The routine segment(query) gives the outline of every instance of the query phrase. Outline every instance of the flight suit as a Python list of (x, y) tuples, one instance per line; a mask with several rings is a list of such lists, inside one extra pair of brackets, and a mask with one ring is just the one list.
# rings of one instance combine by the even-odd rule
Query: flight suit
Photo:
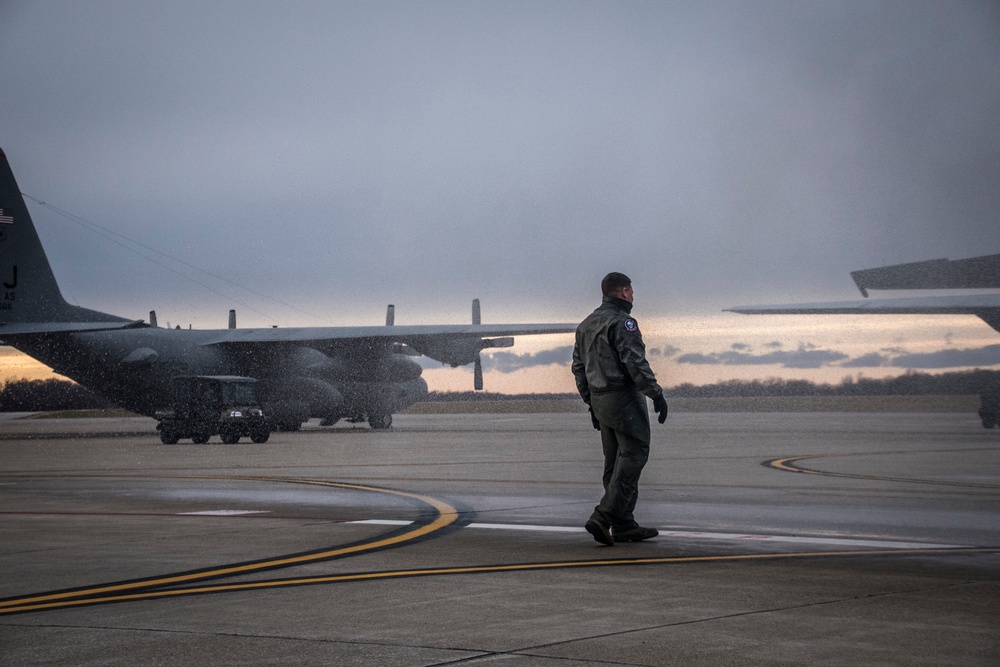
[(572, 369), (580, 395), (590, 407), (595, 418), (599, 422), (604, 456), (603, 482), (605, 493), (591, 518), (599, 520), (617, 533), (638, 527), (633, 515), (638, 496), (638, 480), (649, 455), (650, 425), (646, 397), (662, 400), (662, 391), (646, 359), (645, 348), (636, 320), (630, 317), (632, 304), (619, 298), (607, 296), (599, 307), (577, 327)]

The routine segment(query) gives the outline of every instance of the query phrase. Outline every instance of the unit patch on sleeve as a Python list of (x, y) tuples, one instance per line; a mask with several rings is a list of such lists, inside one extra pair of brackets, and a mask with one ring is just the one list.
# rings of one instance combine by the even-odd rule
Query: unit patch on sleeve
[(624, 326), (625, 330), (630, 333), (634, 333), (638, 332), (638, 326), (637, 321), (631, 318), (625, 319)]

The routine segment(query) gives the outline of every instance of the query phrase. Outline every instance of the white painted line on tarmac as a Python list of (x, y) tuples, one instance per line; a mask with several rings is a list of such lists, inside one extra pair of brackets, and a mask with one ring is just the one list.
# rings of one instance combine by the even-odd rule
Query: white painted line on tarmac
[(468, 527), (473, 528), (477, 528), (501, 530), (515, 530), (545, 532), (585, 532), (583, 528), (579, 527), (551, 526), (512, 524), (476, 523), (471, 523)]
[[(513, 524), (473, 523), (464, 526), (468, 528), (478, 528), (502, 530), (513, 530), (546, 532), (583, 532), (584, 528), (571, 527)], [(371, 520), (363, 520), (347, 522), (352, 524), (383, 525), (400, 526), (409, 525), (413, 522), (401, 520), (386, 520), (375, 519)]]
[(775, 543), (796, 543), (835, 546), (886, 548), (910, 549), (921, 548), (957, 548), (961, 545), (861, 539), (853, 538), (827, 538), (815, 536), (792, 536), (759, 534), (713, 533), (686, 531), (661, 531), (659, 536), (670, 537), (681, 537), (691, 539), (707, 539), (731, 541), (751, 541)]
[(270, 512), (266, 510), (203, 510), (199, 512), (179, 512), (176, 516), (245, 516), (249, 514), (270, 514)]
[[(792, 536), (780, 535), (661, 530), (659, 537), (714, 540), (799, 544), (813, 544), (827, 546), (861, 547), (899, 549), (934, 549), (961, 548), (968, 545), (962, 545), (851, 538), (847, 537), (835, 538), (812, 536)], [(583, 527), (551, 526), (520, 524), (470, 523), (467, 528), (563, 533), (586, 532)], [(404, 526), (413, 522), (401, 520), (381, 520), (376, 519), (348, 522), (356, 524)]]

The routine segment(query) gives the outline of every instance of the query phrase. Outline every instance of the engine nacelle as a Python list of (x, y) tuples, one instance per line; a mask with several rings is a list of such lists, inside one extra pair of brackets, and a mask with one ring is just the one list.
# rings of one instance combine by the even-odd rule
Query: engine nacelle
[(267, 402), (274, 403), (304, 403), (309, 405), (309, 415), (325, 415), (336, 414), (344, 404), (344, 395), (335, 387), (326, 381), (313, 377), (295, 377), (267, 383), (265, 389)]
[(381, 371), (380, 380), (398, 383), (409, 382), (420, 377), (422, 373), (422, 367), (407, 355), (399, 354), (393, 354), (383, 364)]
[(419, 341), (411, 342), (411, 346), (422, 354), (435, 360), (454, 366), (469, 364), (475, 362), (482, 348), (482, 339), (475, 337), (447, 340)]

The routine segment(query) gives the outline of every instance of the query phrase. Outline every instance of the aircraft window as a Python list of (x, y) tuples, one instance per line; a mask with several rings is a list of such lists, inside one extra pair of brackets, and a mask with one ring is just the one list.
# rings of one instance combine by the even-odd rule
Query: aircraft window
[(205, 385), (202, 390), (202, 396), (201, 400), (203, 404), (207, 406), (212, 405), (219, 405), (219, 393), (216, 387), (209, 385)]
[(233, 405), (237, 404), (250, 405), (256, 402), (253, 386), (248, 384), (228, 384), (223, 386), (226, 398), (225, 403)]

